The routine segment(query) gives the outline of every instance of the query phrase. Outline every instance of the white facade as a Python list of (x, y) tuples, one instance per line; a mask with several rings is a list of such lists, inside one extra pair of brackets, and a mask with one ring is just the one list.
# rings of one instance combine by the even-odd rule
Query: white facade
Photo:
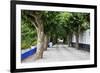
[[(79, 39), (79, 43), (86, 44), (90, 44), (90, 29), (89, 29), (85, 31), (81, 33), (80, 32)], [(73, 35), (72, 40), (72, 42), (76, 42), (75, 35)]]

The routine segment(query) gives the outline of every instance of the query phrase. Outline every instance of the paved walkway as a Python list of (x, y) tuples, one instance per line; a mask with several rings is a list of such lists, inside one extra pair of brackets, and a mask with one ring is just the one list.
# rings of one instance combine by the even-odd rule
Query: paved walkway
[(36, 61), (34, 61), (34, 55), (33, 55), (22, 61), (23, 63), (30, 62), (49, 62), (62, 61), (69, 61), (82, 60), (89, 60), (90, 58), (90, 53), (82, 50), (78, 50), (74, 48), (70, 47), (69, 47), (66, 45), (58, 44), (60, 45), (55, 45), (51, 48), (48, 48), (48, 50), (44, 52), (43, 57), (44, 58)]

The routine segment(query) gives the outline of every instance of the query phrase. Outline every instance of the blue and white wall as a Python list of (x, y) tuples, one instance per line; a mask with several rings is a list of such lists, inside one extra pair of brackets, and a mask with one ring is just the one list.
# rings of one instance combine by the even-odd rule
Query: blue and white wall
[[(90, 49), (90, 29), (87, 30), (79, 34), (79, 47), (89, 51)], [(73, 47), (76, 41), (75, 36), (75, 35), (73, 35), (72, 40), (72, 45)]]

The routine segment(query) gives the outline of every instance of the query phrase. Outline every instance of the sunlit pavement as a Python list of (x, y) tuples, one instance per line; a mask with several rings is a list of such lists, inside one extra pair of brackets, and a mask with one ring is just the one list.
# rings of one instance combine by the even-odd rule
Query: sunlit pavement
[(86, 51), (75, 49), (77, 48), (68, 47), (67, 45), (59, 44), (58, 45), (54, 45), (52, 48), (48, 48), (47, 51), (44, 52), (43, 57), (42, 59), (35, 61), (34, 60), (34, 55), (31, 56), (26, 59), (23, 60), (22, 63), (31, 62), (51, 62), (64, 61), (69, 61), (82, 60), (89, 60), (90, 58), (90, 53)]

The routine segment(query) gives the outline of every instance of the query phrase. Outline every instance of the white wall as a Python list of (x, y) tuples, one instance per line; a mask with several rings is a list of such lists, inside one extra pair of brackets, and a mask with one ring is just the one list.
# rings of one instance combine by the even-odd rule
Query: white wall
[[(79, 39), (79, 43), (88, 44), (90, 44), (90, 29), (89, 29), (85, 31), (81, 33), (80, 32)], [(73, 35), (72, 40), (72, 42), (76, 42), (75, 35)]]

